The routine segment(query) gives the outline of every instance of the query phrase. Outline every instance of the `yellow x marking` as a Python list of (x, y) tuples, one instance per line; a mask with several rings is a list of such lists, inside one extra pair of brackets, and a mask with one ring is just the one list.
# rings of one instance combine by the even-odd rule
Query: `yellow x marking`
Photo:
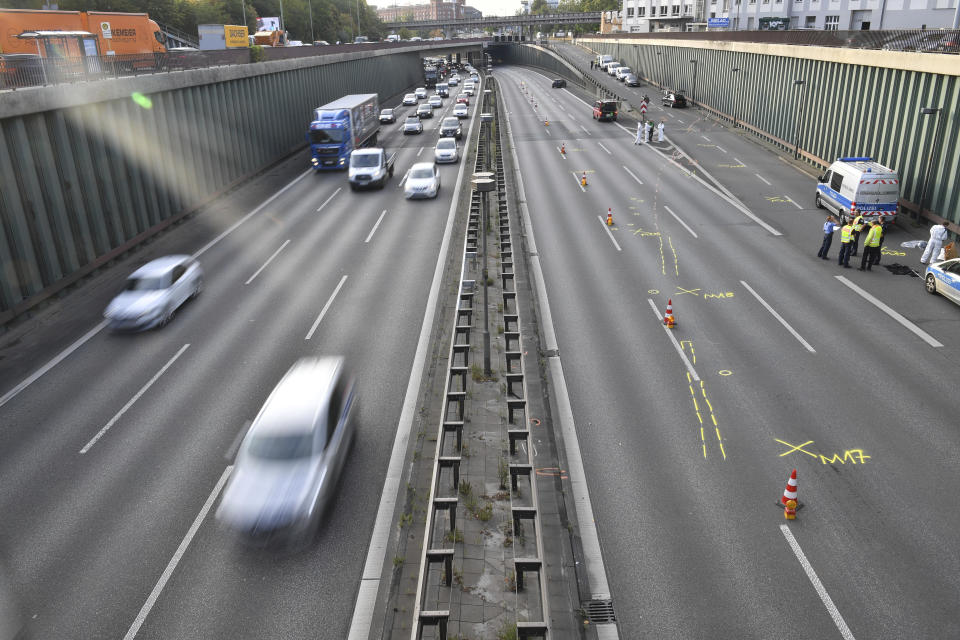
[(690, 290), (677, 286), (678, 291), (674, 295), (692, 294), (696, 296), (700, 296), (698, 292), (702, 289), (697, 288)]
[(812, 457), (817, 458), (817, 455), (803, 449), (803, 447), (813, 443), (815, 441), (809, 441), (805, 442), (800, 445), (795, 445), (778, 439), (774, 439), (778, 442), (786, 446), (790, 447), (792, 448), (780, 454), (779, 453), (779, 457), (783, 457), (787, 455), (796, 451), (799, 451), (811, 456)]

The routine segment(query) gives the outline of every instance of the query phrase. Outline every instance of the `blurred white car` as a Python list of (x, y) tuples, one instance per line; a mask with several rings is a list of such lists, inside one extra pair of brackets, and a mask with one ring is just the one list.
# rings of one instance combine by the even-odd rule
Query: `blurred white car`
[(960, 305), (960, 259), (955, 258), (931, 264), (926, 268), (925, 277), (925, 289), (932, 294), (938, 293)]
[(415, 95), (418, 100), (427, 98), (427, 93), (426, 88), (420, 87), (415, 89)]
[(156, 259), (142, 266), (128, 277), (123, 291), (110, 302), (104, 313), (110, 328), (118, 330), (143, 330), (166, 325), (174, 316), (179, 307), (202, 291), (203, 283), (203, 273), (198, 263), (186, 255), (172, 255)]
[(456, 139), (452, 137), (445, 137), (439, 139), (435, 148), (435, 161), (438, 163), (458, 163), (459, 157)]
[(302, 539), (311, 537), (320, 524), (323, 509), (332, 497), (354, 436), (353, 416), (356, 403), (354, 383), (341, 357), (301, 358), (285, 375), (270, 394), (243, 439), (238, 451), (233, 471), (217, 511), (217, 519), (245, 536), (248, 541), (267, 543), (280, 538)]
[(412, 106), (417, 104), (417, 97), (414, 93), (409, 93), (404, 96), (402, 103), (405, 106)]
[(416, 198), (433, 198), (437, 197), (440, 186), (440, 178), (438, 169), (434, 163), (426, 162), (415, 163), (408, 172), (405, 184), (405, 197), (409, 199)]
[(443, 107), (443, 101), (440, 95), (434, 95), (429, 98), (428, 101), (429, 106), (434, 109)]
[(461, 103), (455, 105), (453, 112), (453, 115), (459, 118), (468, 118), (468, 105)]

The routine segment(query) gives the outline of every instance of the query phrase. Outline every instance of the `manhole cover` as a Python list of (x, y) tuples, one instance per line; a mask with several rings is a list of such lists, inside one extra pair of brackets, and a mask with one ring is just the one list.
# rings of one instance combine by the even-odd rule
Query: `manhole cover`
[(612, 603), (612, 600), (591, 600), (583, 603), (583, 608), (589, 621), (594, 624), (611, 623), (617, 621)]

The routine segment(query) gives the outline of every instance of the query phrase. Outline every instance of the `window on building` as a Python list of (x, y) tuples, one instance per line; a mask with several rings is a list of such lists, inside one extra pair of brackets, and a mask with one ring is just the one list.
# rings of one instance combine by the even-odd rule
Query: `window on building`
[(839, 26), (839, 15), (825, 16), (824, 30), (838, 30)]
[(769, 0), (762, 0), (762, 4), (766, 5), (769, 4)]
[(815, 28), (816, 20), (816, 16), (805, 16), (805, 27), (809, 29)]
[(659, 8), (659, 15), (662, 16), (666, 16), (667, 14), (668, 7), (665, 5), (661, 5)]
[(748, 0), (748, 4), (752, 5), (756, 4), (756, 0)]
[(680, 6), (678, 5), (673, 5), (671, 8), (671, 15), (674, 16), (679, 16), (680, 14)]
[(645, 6), (641, 6), (637, 8), (637, 16), (640, 17), (645, 17), (646, 13), (646, 8)]
[(717, 0), (711, 0), (711, 5), (715, 5), (717, 4)]
[(632, 7), (627, 7), (627, 12), (626, 16), (629, 20), (630, 19), (634, 17), (634, 8)]

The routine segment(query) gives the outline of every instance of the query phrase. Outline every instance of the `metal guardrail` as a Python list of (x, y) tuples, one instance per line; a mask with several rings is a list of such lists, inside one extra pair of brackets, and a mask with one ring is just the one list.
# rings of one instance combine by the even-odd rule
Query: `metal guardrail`
[(741, 42), (867, 49), (914, 52), (960, 54), (960, 30), (948, 29), (928, 30), (841, 31), (805, 30), (771, 31), (714, 31), (594, 34), (589, 39), (608, 39), (644, 41), (649, 39), (682, 41), (689, 40), (705, 40), (728, 42)]
[[(435, 628), (437, 637), (446, 640), (456, 571), (453, 566), (457, 551), (457, 511), (460, 504), (460, 474), (464, 453), (464, 430), (469, 421), (466, 411), (471, 365), (471, 336), (475, 331), (475, 322), (485, 307), (475, 304), (477, 276), (488, 271), (477, 266), (481, 240), (488, 230), (484, 221), (490, 214), (480, 191), (473, 190), (465, 236), (457, 305), (443, 398), (444, 403), (436, 437), (437, 443), (429, 494), (411, 636), (412, 640), (421, 640), (426, 628)], [(513, 578), (518, 598), (530, 592), (532, 573), (537, 585), (537, 602), (527, 602), (523, 609), (536, 619), (516, 620), (516, 638), (548, 638), (549, 613), (545, 579), (539, 505), (529, 444), (527, 397), (513, 263), (512, 237), (507, 206), (505, 176), (498, 128), (495, 142), (488, 147), (485, 143), (494, 126), (492, 122), (482, 122), (475, 161), (476, 172), (486, 170), (491, 152), (495, 190), (485, 195), (496, 208), (497, 232), (499, 239), (502, 323), (506, 369), (504, 387), (509, 453), (506, 471), (509, 475), (511, 529), (513, 536)]]

